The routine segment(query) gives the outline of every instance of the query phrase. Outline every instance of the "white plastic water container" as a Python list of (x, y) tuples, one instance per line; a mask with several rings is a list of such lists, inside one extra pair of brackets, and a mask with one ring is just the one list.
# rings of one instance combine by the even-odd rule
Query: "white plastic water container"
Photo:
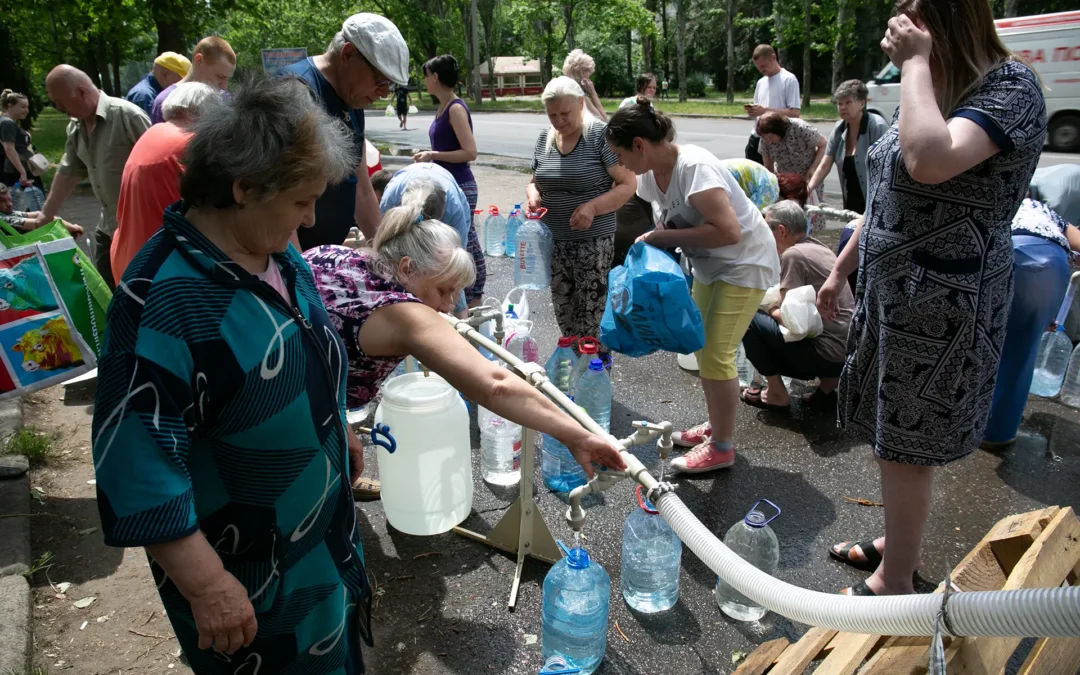
[[(408, 373), (388, 381), (383, 388), (383, 397), (375, 415), (378, 470), (382, 488), (381, 500), (388, 522), (396, 529), (409, 535), (426, 536), (444, 533), (464, 521), (471, 511), (473, 498), (473, 483), (468, 411), (458, 392), (436, 374)], [(392, 453), (385, 445), (396, 446)]]

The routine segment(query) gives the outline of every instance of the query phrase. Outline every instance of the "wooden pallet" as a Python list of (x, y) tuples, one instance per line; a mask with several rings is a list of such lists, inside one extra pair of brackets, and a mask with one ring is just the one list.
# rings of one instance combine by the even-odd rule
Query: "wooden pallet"
[[(1080, 521), (1071, 508), (1050, 507), (1043, 510), (1008, 517), (998, 522), (952, 572), (953, 583), (962, 591), (1008, 590), (1055, 587), (1066, 583), (1080, 585)], [(762, 644), (741, 663), (734, 675), (801, 675), (814, 661), (821, 661), (812, 672), (816, 675), (924, 675), (928, 669), (930, 637), (902, 637), (844, 633), (814, 626), (794, 645), (784, 638)], [(979, 638), (946, 638), (947, 672), (968, 675), (999, 675), (1020, 643), (1020, 638)], [(1035, 645), (1019, 670), (1020, 675), (1072, 675), (1080, 672), (1080, 638), (1041, 638)]]

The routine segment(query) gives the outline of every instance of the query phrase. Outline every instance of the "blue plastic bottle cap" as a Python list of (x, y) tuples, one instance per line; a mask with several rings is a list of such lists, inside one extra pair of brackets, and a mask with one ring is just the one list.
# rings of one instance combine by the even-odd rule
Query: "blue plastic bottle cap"
[(600, 371), (604, 369), (603, 362), (599, 358), (595, 358), (590, 361), (589, 369), (595, 371)]
[(567, 557), (567, 563), (569, 567), (576, 569), (583, 569), (589, 567), (590, 563), (590, 559), (589, 555), (585, 549), (578, 547), (569, 550)]

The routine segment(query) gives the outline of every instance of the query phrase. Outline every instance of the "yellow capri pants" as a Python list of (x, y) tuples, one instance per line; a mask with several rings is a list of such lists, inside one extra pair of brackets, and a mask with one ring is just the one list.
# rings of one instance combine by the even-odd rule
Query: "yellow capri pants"
[(723, 281), (716, 281), (706, 285), (695, 279), (692, 290), (692, 296), (702, 315), (704, 325), (705, 345), (697, 354), (699, 373), (702, 378), (723, 381), (737, 378), (736, 354), (738, 347), (752, 320), (765, 294), (764, 290), (736, 286)]

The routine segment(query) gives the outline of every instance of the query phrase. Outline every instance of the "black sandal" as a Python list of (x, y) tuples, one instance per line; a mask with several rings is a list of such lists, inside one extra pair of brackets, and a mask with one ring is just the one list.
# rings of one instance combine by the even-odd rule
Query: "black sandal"
[[(875, 547), (873, 540), (862, 542), (844, 542), (840, 551), (835, 551), (835, 546), (840, 546), (840, 544), (830, 547), (828, 551), (831, 557), (839, 561), (862, 571), (874, 572), (882, 561), (882, 556)], [(850, 552), (855, 546), (859, 546), (866, 560), (857, 560), (850, 557)]]
[(859, 596), (866, 597), (876, 597), (876, 593), (873, 592), (864, 581), (860, 581), (860, 582), (842, 590), (838, 593), (851, 597)]
[(742, 402), (754, 407), (784, 414), (790, 413), (790, 404), (785, 406), (771, 404), (762, 400), (761, 396), (765, 389), (758, 387), (746, 387), (740, 396)]

